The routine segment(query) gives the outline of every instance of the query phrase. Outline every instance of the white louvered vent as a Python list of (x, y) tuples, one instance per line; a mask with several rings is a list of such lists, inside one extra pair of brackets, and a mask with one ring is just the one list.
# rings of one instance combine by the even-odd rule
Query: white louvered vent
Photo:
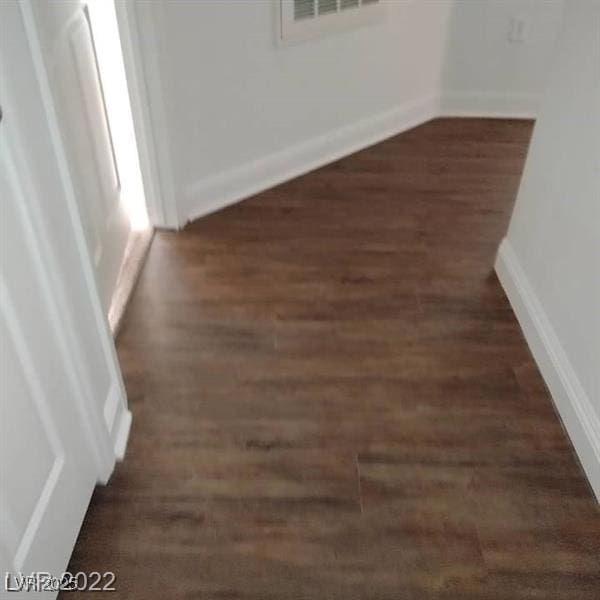
[(297, 20), (314, 17), (315, 13), (315, 0), (294, 0), (294, 19)]
[(373, 22), (382, 18), (384, 7), (386, 0), (280, 0), (281, 11), (279, 39), (284, 43), (298, 41), (310, 38), (332, 31), (351, 28), (361, 24)]

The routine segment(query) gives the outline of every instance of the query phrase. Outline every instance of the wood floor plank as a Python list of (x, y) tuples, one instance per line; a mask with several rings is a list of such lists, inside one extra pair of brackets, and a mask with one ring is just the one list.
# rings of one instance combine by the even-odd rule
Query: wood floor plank
[(600, 513), (493, 269), (494, 255), (508, 224), (531, 131), (530, 121), (440, 119), (385, 141), (187, 226), (183, 233), (157, 232), (117, 344), (134, 419), (127, 456), (106, 488), (97, 488), (70, 565), (70, 571), (114, 570), (118, 593), (108, 596), (148, 600), (170, 598), (258, 600), (399, 600), (588, 600), (600, 598)]

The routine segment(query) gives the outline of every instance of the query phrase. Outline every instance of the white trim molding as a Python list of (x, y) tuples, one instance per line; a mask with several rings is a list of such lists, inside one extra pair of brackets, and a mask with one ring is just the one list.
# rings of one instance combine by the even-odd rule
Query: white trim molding
[(511, 245), (509, 240), (505, 238), (500, 246), (495, 266), (496, 272), (521, 327), (529, 347), (552, 396), (553, 400), (597, 499), (600, 503), (600, 420), (578, 378), (543, 307), (529, 282)]
[[(144, 189), (149, 218), (153, 226), (174, 229), (178, 229), (181, 224), (177, 209), (172, 163), (167, 140), (168, 139), (158, 53), (155, 41), (156, 37), (153, 15), (147, 12), (155, 9), (152, 2), (143, 5), (133, 2), (114, 2), (120, 33), (123, 57), (130, 99)], [(146, 38), (151, 42), (143, 45), (140, 30), (146, 31)]]
[(281, 151), (241, 165), (209, 177), (197, 181), (184, 190), (185, 208), (184, 213), (189, 221), (202, 217), (279, 184), (318, 168), (426, 122), (437, 116), (437, 97), (433, 96), (427, 98), (413, 101), (375, 116), (337, 129), (327, 134), (301, 142)]
[(440, 96), (440, 107), (438, 116), (443, 117), (509, 118), (522, 119), (535, 119), (537, 114), (541, 95), (526, 93), (463, 91), (443, 91)]

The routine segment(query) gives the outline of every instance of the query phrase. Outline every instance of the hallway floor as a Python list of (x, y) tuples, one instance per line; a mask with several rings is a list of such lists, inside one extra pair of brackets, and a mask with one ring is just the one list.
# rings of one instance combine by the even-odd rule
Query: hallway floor
[(532, 127), (525, 121), (440, 119), (407, 132), (194, 223), (180, 233), (158, 232), (117, 341), (134, 420), (127, 456), (106, 488), (97, 488), (70, 565), (70, 571), (115, 571), (117, 596), (130, 599), (313, 600), (490, 600), (549, 599), (598, 600), (600, 587), (600, 513), (492, 267), (496, 250), (507, 227)]

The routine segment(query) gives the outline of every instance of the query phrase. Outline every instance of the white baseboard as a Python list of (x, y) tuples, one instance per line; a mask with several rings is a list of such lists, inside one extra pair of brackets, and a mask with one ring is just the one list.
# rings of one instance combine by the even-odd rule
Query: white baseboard
[(600, 503), (600, 421), (565, 352), (544, 309), (529, 282), (509, 241), (505, 238), (500, 246), (495, 266), (496, 272), (512, 306), (531, 351), (549, 390), (596, 497)]
[(116, 430), (114, 445), (114, 453), (117, 461), (122, 461), (124, 458), (132, 422), (132, 413), (127, 409), (122, 411), (120, 417), (120, 421)]
[(472, 92), (450, 92), (442, 95), (415, 100), (367, 119), (342, 127), (327, 134), (297, 144), (283, 150), (199, 180), (187, 186), (184, 196), (185, 205), (179, 210), (186, 222), (202, 217), (279, 184), (431, 120), (440, 116), (465, 117), (514, 118), (524, 119), (535, 118), (539, 97), (533, 94), (495, 94)]
[(117, 337), (129, 301), (133, 292), (151, 244), (154, 232), (153, 226), (139, 231), (131, 231), (111, 301), (108, 313), (108, 321), (113, 338)]
[(194, 220), (269, 188), (332, 162), (364, 148), (424, 123), (436, 117), (438, 112), (438, 98), (433, 96), (423, 99), (417, 100), (378, 115), (338, 129), (328, 134), (305, 141), (278, 152), (193, 183), (185, 190), (186, 206), (180, 213), (187, 215), (187, 220)]
[(527, 119), (532, 119), (536, 117), (540, 100), (540, 96), (536, 94), (516, 93), (461, 92), (448, 91), (443, 93), (440, 98), (439, 109), (439, 116), (448, 117), (504, 118)]
[[(132, 412), (121, 404), (115, 418), (115, 422), (110, 435), (114, 457), (115, 461), (122, 461), (125, 456), (127, 446), (132, 423)], [(115, 463), (113, 460), (105, 472), (101, 473), (98, 478), (97, 483), (101, 485), (106, 485), (109, 481), (114, 471)]]

